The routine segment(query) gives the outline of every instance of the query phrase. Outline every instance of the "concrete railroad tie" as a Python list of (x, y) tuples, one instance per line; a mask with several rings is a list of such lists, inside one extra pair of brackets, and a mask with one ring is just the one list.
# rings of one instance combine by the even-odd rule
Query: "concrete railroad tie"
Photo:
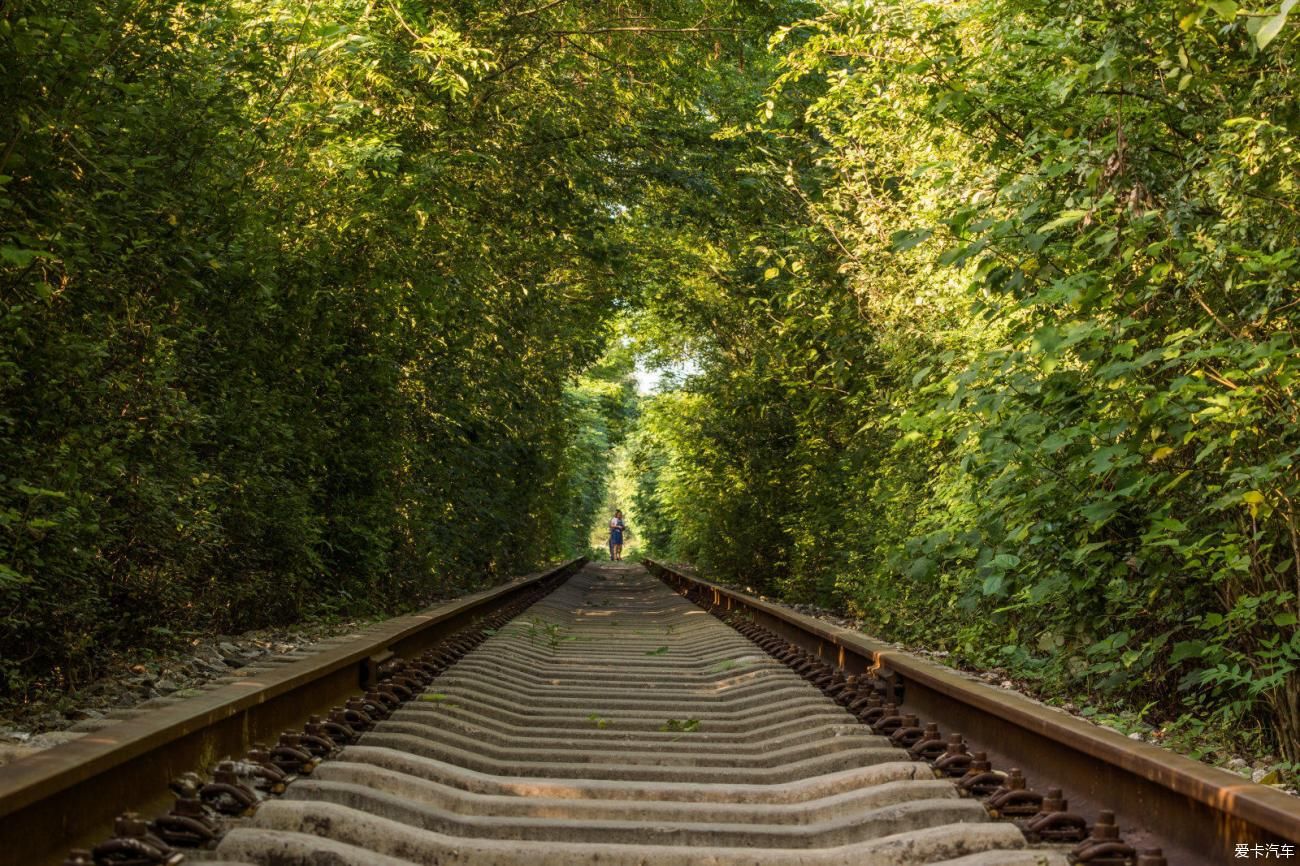
[(634, 565), (588, 566), (447, 670), (427, 692), (256, 812), (254, 818), (227, 833), (215, 856), (226, 864), (373, 866), (412, 864), (519, 866), (721, 866), (807, 864), (990, 866), (1066, 866), (1058, 853), (1030, 850), (1014, 825), (991, 822), (979, 802), (958, 797), (954, 786), (865, 728), (824, 695), (738, 634)]

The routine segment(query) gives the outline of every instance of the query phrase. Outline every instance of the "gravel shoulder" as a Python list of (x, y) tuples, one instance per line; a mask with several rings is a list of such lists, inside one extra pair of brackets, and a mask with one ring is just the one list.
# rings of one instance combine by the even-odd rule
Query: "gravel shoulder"
[(0, 766), (82, 736), (147, 709), (149, 702), (197, 696), (206, 686), (276, 657), (310, 653), (320, 643), (357, 634), (374, 620), (351, 620), (339, 622), (302, 623), (292, 627), (253, 630), (237, 635), (220, 635), (193, 638), (187, 648), (169, 653), (150, 653), (121, 659), (106, 676), (73, 691), (46, 695), (19, 705), (0, 706)]

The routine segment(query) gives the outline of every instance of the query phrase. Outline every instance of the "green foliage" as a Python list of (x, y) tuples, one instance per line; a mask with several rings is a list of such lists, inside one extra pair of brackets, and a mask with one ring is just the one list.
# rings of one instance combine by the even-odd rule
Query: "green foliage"
[(546, 621), (538, 617), (532, 616), (523, 631), (529, 639), (530, 643), (537, 643), (544, 640), (547, 646), (552, 649), (558, 649), (563, 643), (578, 640), (578, 636), (566, 633), (566, 629), (563, 625)]
[[(701, 369), (682, 391), (655, 397), (637, 437), (642, 533), (661, 554), (689, 558), (722, 577), (853, 608), (886, 637), (923, 643), (977, 665), (1001, 664), (1055, 687), (1119, 699), (1167, 718), (1187, 712), (1242, 729), (1260, 723), (1291, 759), (1300, 747), (1300, 523), (1296, 278), (1300, 278), (1295, 32), (1290, 3), (1246, 11), (1231, 3), (982, 0), (845, 2), (781, 32), (772, 44), (781, 67), (758, 118), (733, 124), (737, 176), (722, 192), (736, 211), (682, 283), (684, 291), (646, 313), (648, 340), (687, 347)], [(766, 200), (762, 214), (747, 210), (746, 198)], [(672, 325), (690, 334), (666, 340)]]
[(599, 362), (584, 373), (566, 394), (566, 414), (572, 433), (563, 461), (563, 471), (557, 479), (558, 496), (567, 496), (567, 505), (554, 513), (565, 522), (555, 530), (564, 550), (591, 550), (589, 558), (608, 558), (608, 550), (590, 545), (592, 526), (602, 522), (616, 455), (635, 419), (637, 404), (633, 371), (636, 361), (626, 346), (615, 344)]
[(698, 719), (691, 718), (686, 720), (670, 719), (663, 725), (659, 729), (660, 732), (676, 733), (693, 733), (699, 731), (701, 723)]
[(691, 108), (705, 85), (743, 60), (746, 33), (767, 31), (766, 8), (742, 12), (722, 0), (522, 4), (341, 0), (141, 0), (17, 0), (0, 8), (0, 661), (7, 696), (84, 681), (116, 649), (162, 643), (193, 630), (228, 631), (322, 614), (391, 610), (582, 548), (608, 444), (623, 436), (622, 384), (597, 368), (594, 388), (576, 377), (600, 359), (637, 255), (653, 256), (654, 240), (633, 246), (618, 215), (670, 182), (671, 144), (700, 137), (708, 122)]

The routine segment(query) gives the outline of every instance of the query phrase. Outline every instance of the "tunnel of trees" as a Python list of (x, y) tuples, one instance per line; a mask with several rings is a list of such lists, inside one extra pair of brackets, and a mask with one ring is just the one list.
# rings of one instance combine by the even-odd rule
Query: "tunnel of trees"
[[(1294, 1), (1059, 0), (11, 0), (0, 8), (0, 693), (9, 702), (87, 682), (121, 651), (304, 618), (393, 612), (588, 549), (616, 479), (642, 550), (766, 592), (849, 612), (878, 636), (929, 648), (1179, 732), (1219, 731), (1300, 762), (1300, 500), (1297, 329), (1300, 324), (1300, 122)], [(635, 365), (680, 371), (652, 394), (636, 393)]]

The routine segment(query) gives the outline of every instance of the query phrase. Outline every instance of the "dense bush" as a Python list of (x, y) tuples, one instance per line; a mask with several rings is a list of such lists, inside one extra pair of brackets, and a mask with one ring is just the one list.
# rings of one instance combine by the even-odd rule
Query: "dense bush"
[(735, 65), (738, 21), (726, 2), (539, 3), (324, 0), (141, 0), (20, 0), (0, 6), (0, 674), (10, 698), (40, 684), (77, 682), (119, 647), (158, 645), (187, 630), (248, 628), (316, 612), (385, 610), (584, 547), (612, 434), (625, 412), (627, 365), (580, 383), (574, 377), (600, 359), (627, 269), (629, 241), (616, 216), (664, 178), (668, 147), (702, 122), (683, 107), (720, 66)]
[(697, 291), (691, 348), (702, 370), (683, 393), (658, 398), (641, 437), (645, 512), (660, 521), (646, 536), (724, 576), (856, 608), (877, 633), (947, 649), (976, 664), (1003, 663), (1069, 691), (1214, 723), (1265, 729), (1269, 742), (1300, 759), (1300, 574), (1297, 278), (1300, 274), (1295, 26), (1275, 4), (1245, 10), (1235, 3), (866, 0), (842, 4), (786, 31), (773, 44), (783, 66), (761, 124), (736, 129), (736, 139), (757, 144), (749, 174), (789, 200), (729, 247), (726, 293)]

